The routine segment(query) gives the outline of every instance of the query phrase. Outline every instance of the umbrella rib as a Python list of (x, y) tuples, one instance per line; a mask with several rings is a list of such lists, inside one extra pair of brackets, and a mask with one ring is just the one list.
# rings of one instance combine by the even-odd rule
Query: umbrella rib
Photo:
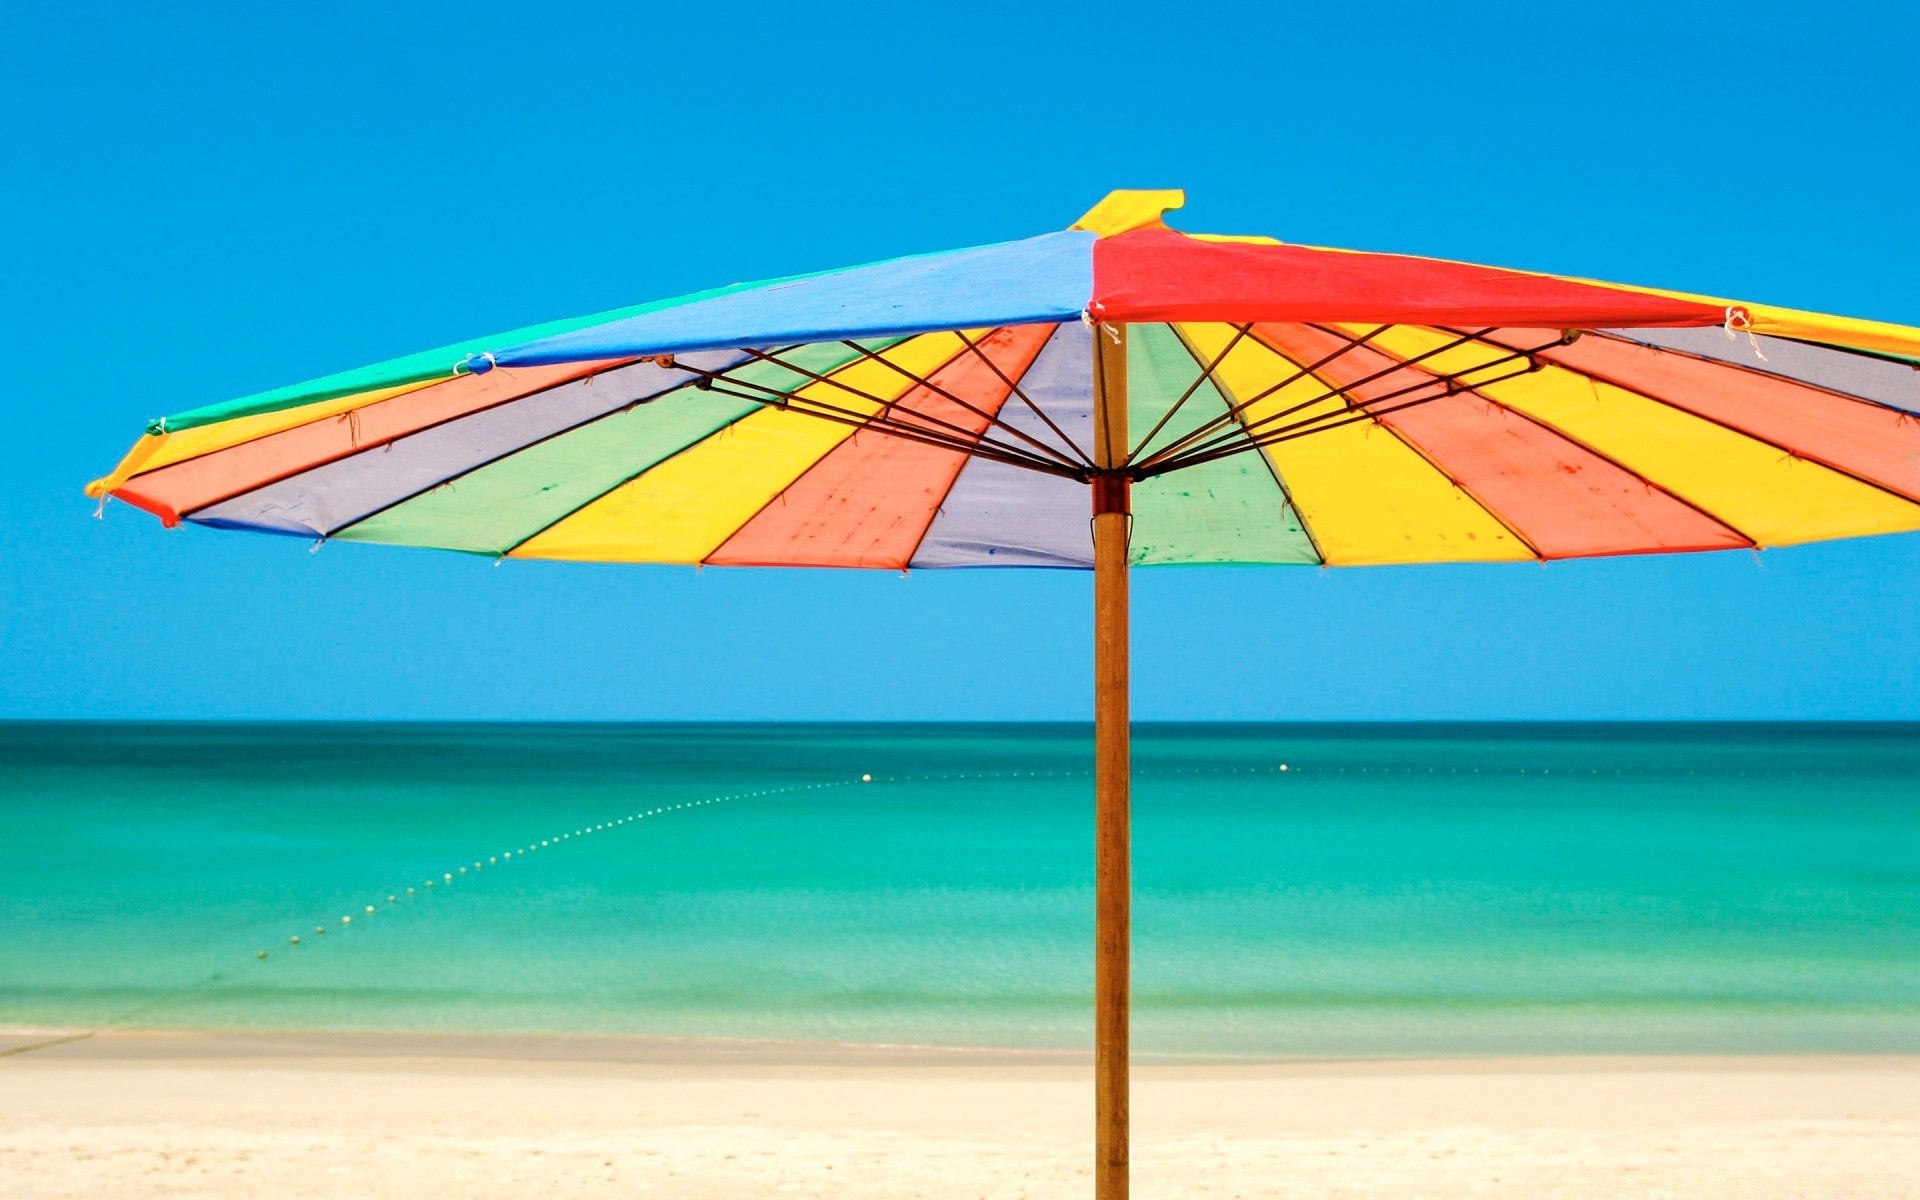
[[(1393, 395), (1402, 395), (1419, 387), (1440, 386), (1444, 389), (1435, 395), (1419, 397), (1388, 407), (1375, 409), (1356, 404), (1346, 409), (1318, 415), (1264, 434), (1202, 454), (1197, 453), (1160, 466), (1147, 476), (1204, 464), (1251, 450), (1260, 449), (1366, 421), (1436, 401), (1458, 393), (1516, 378), (1536, 371), (1538, 367), (1530, 362), (1528, 366), (1476, 384), (1461, 384), (1453, 377), (1437, 377), (1425, 383), (1401, 390)], [(1483, 364), (1474, 371), (1498, 364)]]
[[(1330, 399), (1341, 398), (1348, 407), (1354, 407), (1351, 389), (1387, 377), (1409, 365), (1416, 360), (1396, 360), (1391, 365), (1366, 375), (1343, 386), (1328, 386), (1318, 395), (1252, 421), (1245, 422), (1244, 427), (1249, 434), (1261, 426), (1296, 414)], [(1359, 343), (1353, 343), (1309, 366), (1305, 371), (1319, 379), (1317, 372), (1340, 355), (1352, 350)], [(1479, 364), (1458, 374), (1508, 361), (1525, 355), (1517, 352), (1494, 362)], [(1433, 349), (1429, 354), (1437, 354), (1468, 341), (1474, 340), (1480, 335), (1466, 334), (1453, 346)], [(1198, 452), (1224, 444), (1227, 435), (1221, 435), (1193, 452)], [(1391, 399), (1421, 385), (1410, 385), (1375, 399)], [(1384, 331), (1385, 327), (1370, 334), (1368, 338), (1376, 337)]]
[[(1388, 330), (1391, 325), (1381, 325), (1360, 339), (1348, 339), (1347, 344), (1313, 364), (1301, 367), (1294, 373), (1247, 399), (1230, 406), (1226, 412), (1215, 417), (1146, 458), (1138, 466), (1149, 468), (1183, 453), (1198, 440), (1208, 439), (1210, 445), (1219, 442), (1219, 438), (1210, 436), (1235, 420), (1250, 406), (1307, 376), (1353, 349), (1364, 345)], [(1306, 403), (1310, 405), (1328, 397), (1323, 395)]]
[[(1201, 374), (1185, 389), (1168, 410), (1145, 436), (1136, 444), (1128, 456), (1129, 463), (1145, 449), (1204, 383), (1213, 378), (1215, 372), (1227, 356), (1250, 331), (1253, 323), (1248, 322), (1235, 327), (1234, 335), (1211, 361), (1201, 364), (1196, 355), (1196, 365), (1203, 367)], [(1192, 354), (1192, 348), (1188, 345), (1187, 350)]]
[[(928, 436), (950, 438), (949, 447), (966, 451), (975, 446), (986, 446), (1005, 460), (1037, 470), (1079, 478), (1078, 469), (1069, 461), (1041, 457), (901, 404), (880, 399), (841, 384), (842, 389), (860, 395), (881, 407), (881, 413), (868, 415), (808, 396), (718, 374), (702, 373), (711, 387), (717, 381), (767, 392), (767, 399), (730, 392), (726, 394), (805, 415), (826, 417), (886, 431), (912, 430)], [(777, 366), (806, 373), (763, 352), (748, 349), (743, 352)], [(953, 432), (907, 424), (891, 416), (896, 411)]]
[[(1033, 446), (1062, 465), (1071, 467), (1092, 466), (1091, 461), (1078, 465), (1058, 450), (1003, 422), (995, 415), (986, 412), (941, 386), (917, 375), (896, 363), (872, 352), (852, 341), (842, 342), (870, 359), (886, 366), (922, 387), (942, 396)], [(954, 331), (964, 345), (992, 368), (993, 365), (962, 332)], [(1002, 373), (1002, 380), (1011, 384)]]
[(819, 408), (800, 408), (776, 399), (768, 399), (732, 391), (715, 385), (711, 390), (768, 407), (792, 411), (799, 415), (849, 426), (857, 430), (867, 429), (980, 458), (993, 460), (1040, 472), (1079, 480), (1079, 474), (1049, 461), (1039, 459), (1002, 444), (981, 439), (969, 441), (933, 430), (878, 417), (867, 417), (858, 413), (813, 401), (802, 402)]
[[(1378, 380), (1416, 363), (1419, 358), (1401, 361), (1357, 379), (1342, 387), (1329, 387), (1312, 397), (1252, 421), (1243, 421), (1241, 429), (1217, 435), (1171, 459), (1169, 469), (1176, 469), (1235, 442), (1238, 435), (1256, 439), (1264, 434), (1254, 432), (1261, 427), (1294, 415), (1336, 397), (1344, 400), (1349, 410), (1357, 408), (1349, 389)], [(1516, 359), (1530, 356), (1529, 352), (1515, 351), (1492, 361), (1475, 365), (1450, 375), (1436, 375), (1435, 379), (1446, 381)], [(1365, 403), (1378, 403), (1433, 384), (1431, 379), (1400, 388)], [(1333, 410), (1281, 428), (1289, 431), (1338, 416), (1343, 410)], [(1477, 335), (1467, 335), (1454, 343), (1428, 351), (1420, 357), (1429, 357), (1473, 339)], [(1307, 372), (1316, 371), (1337, 356), (1352, 349), (1350, 345), (1307, 368)], [(1251, 404), (1301, 376), (1296, 377), (1267, 389), (1247, 402)]]
[[(760, 360), (811, 378), (814, 382), (828, 384), (877, 405), (883, 413), (902, 412), (933, 425), (943, 426), (971, 442), (990, 446), (1006, 454), (1019, 456), (1022, 460), (1036, 464), (1045, 463), (1052, 467), (1078, 472), (1077, 465), (1051, 451), (1046, 459), (930, 415), (908, 407), (897, 398), (890, 401), (834, 379), (817, 375), (758, 350), (744, 348), (744, 352)], [(845, 414), (878, 425), (883, 419), (877, 415), (871, 417), (795, 392), (783, 392), (760, 385), (749, 385), (763, 388), (789, 403), (781, 405), (807, 405)], [(793, 411), (805, 413), (809, 408), (797, 407)], [(910, 378), (919, 379), (908, 372)], [(854, 346), (864, 353), (864, 348)]]
[[(976, 354), (1011, 390), (1012, 394), (1020, 399), (1082, 462), (1087, 469), (1094, 469), (1095, 465), (1086, 452), (1065, 433), (1056, 422), (1021, 389), (1017, 382), (1010, 378), (962, 331), (956, 330), (956, 334), (966, 346)], [(1056, 325), (1056, 337), (1059, 329)]]

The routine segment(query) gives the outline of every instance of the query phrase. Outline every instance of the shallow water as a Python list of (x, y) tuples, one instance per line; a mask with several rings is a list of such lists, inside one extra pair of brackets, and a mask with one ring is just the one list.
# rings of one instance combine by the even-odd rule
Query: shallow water
[[(1087, 1045), (1091, 1030), (1090, 732), (1083, 726), (160, 724), (0, 724), (0, 1024), (541, 1031), (1042, 1046)], [(1374, 725), (1370, 726), (1144, 726), (1136, 732), (1136, 1045), (1148, 1055), (1380, 1055), (1621, 1051), (1665, 1052), (1920, 1050), (1920, 726)], [(723, 802), (659, 814), (501, 860), (503, 852), (650, 809), (724, 796)]]

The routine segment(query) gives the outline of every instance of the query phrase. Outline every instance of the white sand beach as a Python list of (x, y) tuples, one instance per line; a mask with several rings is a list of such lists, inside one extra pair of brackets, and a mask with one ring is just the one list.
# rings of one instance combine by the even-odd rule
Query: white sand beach
[[(11, 1200), (159, 1197), (764, 1197), (1054, 1197), (1086, 1194), (1091, 1095), (1085, 1064), (1067, 1055), (735, 1043), (517, 1037), (108, 1033), (0, 1058), (0, 1194)], [(1419, 1062), (1142, 1064), (1135, 1082), (1135, 1194), (1144, 1197), (1602, 1197), (1863, 1200), (1920, 1197), (1920, 1057), (1564, 1058)], [(23, 1030), (0, 1040), (0, 1053), (55, 1036)]]

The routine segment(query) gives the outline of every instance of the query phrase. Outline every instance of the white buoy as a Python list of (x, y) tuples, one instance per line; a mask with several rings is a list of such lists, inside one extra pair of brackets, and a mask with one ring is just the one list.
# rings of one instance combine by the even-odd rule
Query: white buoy
[(316, 925), (314, 929), (315, 934), (318, 935), (323, 936), (326, 931), (325, 927), (321, 925)]
[(299, 945), (301, 940), (297, 934), (290, 937), (290, 944), (295, 945)]
[(397, 903), (398, 897), (397, 895), (389, 894), (386, 901), (390, 904)]
[(436, 884), (434, 880), (429, 879), (424, 881), (424, 886), (430, 888)]
[[(458, 867), (458, 873), (463, 874), (467, 873), (468, 868), (464, 866)], [(452, 877), (450, 874), (448, 877), (450, 880)]]
[(486, 861), (490, 864), (495, 864), (499, 861), (497, 856), (490, 856)]
[(452, 881), (455, 876), (451, 873), (443, 873), (443, 877), (445, 881)]
[(349, 915), (343, 915), (340, 922), (344, 925), (350, 925), (352, 921), (352, 917)]
[(1287, 772), (1291, 769), (1288, 764), (1282, 763), (1279, 767), (1280, 772)]
[(409, 887), (405, 890), (407, 895), (412, 895), (416, 894), (416, 889)]
[(369, 915), (375, 913), (375, 906), (371, 905), (366, 905), (364, 911)]
[(872, 783), (872, 776), (869, 774), (863, 774), (861, 778), (861, 783)]

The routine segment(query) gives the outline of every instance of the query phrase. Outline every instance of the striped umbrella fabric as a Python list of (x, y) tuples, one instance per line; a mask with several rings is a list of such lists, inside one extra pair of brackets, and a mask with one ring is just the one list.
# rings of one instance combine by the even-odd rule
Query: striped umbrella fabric
[(1018, 241), (733, 287), (480, 339), (153, 421), (116, 471), (88, 487), (176, 524), (456, 550), (490, 557), (688, 564), (891, 568), (1092, 566), (1086, 485), (1094, 476), (1094, 340), (1125, 326), (1133, 565), (1244, 563), (1342, 565), (1541, 559), (1762, 547), (1920, 529), (1920, 330), (1727, 300), (1422, 258), (1174, 232), (1163, 221), (1180, 192), (1118, 192), (1068, 230)]

